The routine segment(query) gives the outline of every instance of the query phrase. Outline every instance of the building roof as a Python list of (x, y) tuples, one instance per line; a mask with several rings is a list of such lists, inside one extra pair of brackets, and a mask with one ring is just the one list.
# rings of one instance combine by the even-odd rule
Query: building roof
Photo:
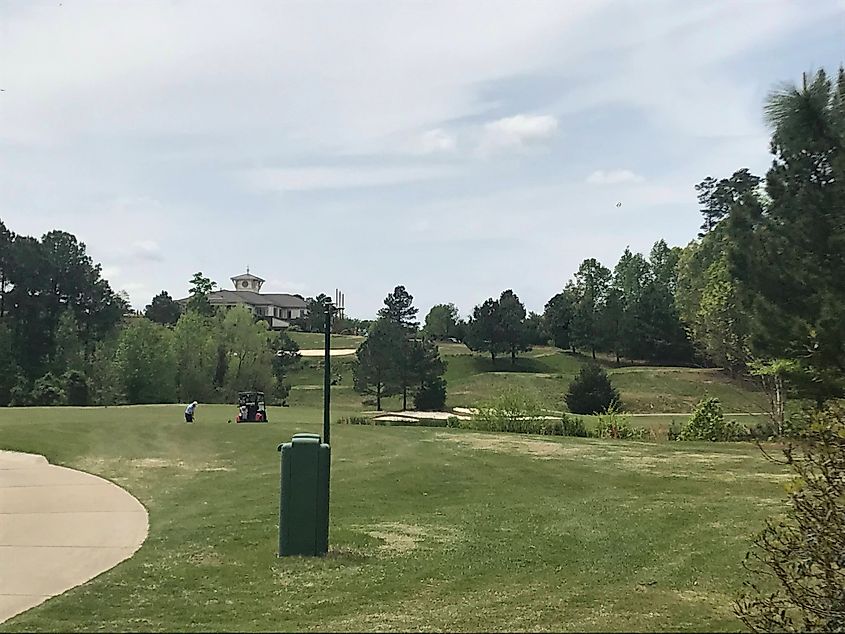
[(256, 280), (261, 282), (265, 282), (264, 279), (249, 273), (245, 273), (247, 274), (242, 274), (229, 278), (234, 281), (237, 281), (245, 279), (248, 280)]
[(302, 309), (306, 308), (306, 304), (304, 300), (297, 296), (284, 293), (257, 293), (252, 291), (242, 290), (235, 291), (227, 290), (219, 290), (208, 294), (208, 299), (211, 304), (224, 304), (241, 303), (256, 306), (274, 306), (282, 308), (298, 308)]

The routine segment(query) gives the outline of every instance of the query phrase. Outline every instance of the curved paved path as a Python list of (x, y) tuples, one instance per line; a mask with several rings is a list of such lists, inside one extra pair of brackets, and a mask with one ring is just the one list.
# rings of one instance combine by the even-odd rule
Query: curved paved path
[(0, 450), (0, 623), (20, 613), (91, 579), (133, 555), (146, 538), (148, 530), (148, 512), (137, 499), (115, 484), (90, 474), (51, 464), (42, 456)]

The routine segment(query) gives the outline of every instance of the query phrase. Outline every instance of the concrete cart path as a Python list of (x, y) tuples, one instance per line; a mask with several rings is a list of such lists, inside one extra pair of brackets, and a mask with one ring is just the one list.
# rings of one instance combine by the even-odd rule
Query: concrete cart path
[(145, 540), (148, 530), (148, 513), (139, 501), (117, 485), (94, 475), (51, 464), (42, 456), (0, 450), (0, 623), (95, 577), (133, 555)]
[[(330, 350), (330, 357), (341, 356), (346, 356), (353, 355), (357, 352), (357, 348), (334, 348)], [(324, 349), (308, 349), (298, 350), (301, 357), (324, 357)]]

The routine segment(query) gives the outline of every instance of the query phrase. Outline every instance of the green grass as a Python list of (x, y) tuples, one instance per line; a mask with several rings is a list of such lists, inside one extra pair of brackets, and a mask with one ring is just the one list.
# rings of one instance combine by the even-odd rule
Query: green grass
[[(229, 425), (233, 407), (202, 405), (195, 425), (184, 425), (181, 406), (0, 409), (0, 446), (45, 454), (52, 462), (100, 474), (127, 488), (149, 508), (152, 530), (136, 556), (89, 582), (0, 626), (0, 631), (247, 631), (334, 630), (564, 631), (739, 630), (730, 605), (742, 582), (741, 561), (753, 533), (784, 503), (782, 467), (766, 461), (751, 444), (648, 443), (549, 438), (405, 427), (334, 426), (330, 555), (320, 559), (276, 558), (279, 473), (277, 445), (299, 431), (320, 431), (321, 411), (315, 407), (271, 408), (267, 425)], [(332, 419), (359, 411), (339, 405)]]
[[(587, 358), (550, 347), (540, 346), (517, 357), (513, 364), (509, 357), (498, 358), (495, 365), (487, 354), (472, 353), (464, 344), (439, 344), (441, 355), (447, 363), (447, 407), (471, 407), (488, 402), (508, 388), (515, 388), (523, 391), (549, 410), (562, 411), (566, 408), (564, 398), (569, 385)], [(766, 410), (766, 396), (750, 384), (732, 380), (717, 369), (640, 366), (616, 367), (602, 359), (615, 386), (619, 389), (625, 410), (637, 414), (675, 414), (684, 419), (700, 400), (708, 396), (719, 397), (727, 413), (756, 414)], [(290, 372), (288, 380), (293, 388), (289, 402), (293, 405), (318, 407), (322, 403), (323, 361), (318, 357), (305, 357)], [(352, 390), (352, 370), (355, 356), (332, 357), (333, 376), (340, 376), (333, 398), (343, 407), (373, 409), (373, 403), (362, 404), (363, 398)], [(401, 398), (388, 396), (383, 403), (384, 410), (401, 409)], [(319, 337), (317, 333), (294, 333), (294, 337)], [(348, 345), (343, 343), (332, 344), (341, 347)]]
[[(472, 353), (464, 346), (449, 344), (441, 347), (441, 352), (447, 363), (447, 405), (451, 407), (477, 405), (488, 401), (508, 388), (517, 388), (531, 395), (546, 408), (554, 410), (565, 410), (564, 397), (569, 385), (587, 358), (549, 347), (538, 347), (518, 357), (513, 365), (509, 357), (499, 358), (494, 365), (488, 355)], [(625, 410), (634, 413), (689, 413), (702, 398), (713, 396), (719, 397), (727, 413), (758, 413), (766, 410), (766, 397), (752, 385), (733, 380), (717, 369), (684, 368), (647, 366), (615, 367), (609, 366), (607, 370), (614, 385), (619, 389)]]
[(718, 397), (726, 413), (757, 413), (767, 411), (766, 398), (764, 394), (738, 381), (732, 381), (721, 371), (714, 369), (705, 369), (662, 367), (630, 367), (609, 370), (609, 374), (612, 382), (619, 390), (626, 409), (633, 412), (690, 412), (703, 397)]
[[(323, 349), (324, 345), (324, 333), (316, 333), (287, 331), (287, 334), (298, 344), (301, 349)], [(356, 348), (366, 339), (362, 336), (348, 335), (339, 335), (333, 334), (331, 337), (331, 346), (338, 349), (345, 348)]]

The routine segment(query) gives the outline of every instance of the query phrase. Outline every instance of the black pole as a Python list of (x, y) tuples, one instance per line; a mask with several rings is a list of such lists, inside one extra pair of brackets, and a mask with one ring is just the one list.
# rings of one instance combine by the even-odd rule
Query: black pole
[(331, 324), (332, 312), (332, 304), (328, 301), (325, 305), (325, 334), (324, 357), (324, 409), (323, 432), (323, 442), (330, 445), (330, 396), (331, 374), (330, 349)]

